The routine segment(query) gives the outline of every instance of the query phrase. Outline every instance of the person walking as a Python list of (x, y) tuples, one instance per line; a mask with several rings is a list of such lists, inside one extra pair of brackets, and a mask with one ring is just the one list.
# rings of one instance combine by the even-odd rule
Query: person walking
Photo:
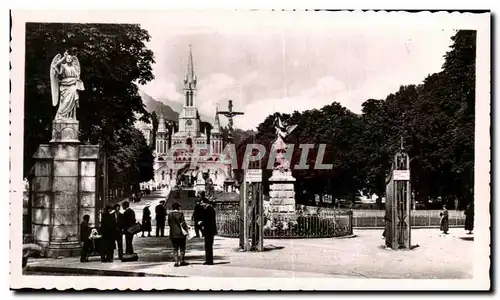
[(124, 208), (123, 219), (123, 226), (125, 238), (125, 253), (128, 254), (133, 254), (133, 246), (132, 244), (134, 235), (126, 230), (136, 224), (135, 212), (130, 208), (130, 204), (127, 200), (122, 203), (123, 210)]
[(167, 211), (166, 213), (165, 202), (163, 199), (155, 208), (156, 218), (156, 237), (160, 236), (161, 233), (161, 237), (164, 237), (164, 231), (166, 219)]
[(101, 242), (102, 240), (101, 246), (102, 244), (101, 261), (104, 262), (113, 262), (113, 256), (115, 247), (116, 231), (116, 222), (114, 217), (111, 213), (111, 206), (106, 206), (102, 214), (101, 219), (101, 225), (100, 232), (102, 237)]
[(445, 204), (443, 207), (443, 212), (440, 213), (441, 218), (440, 225), (440, 230), (443, 231), (444, 234), (448, 234), (449, 226), (449, 214)]
[(466, 218), (465, 219), (465, 230), (470, 232), (466, 233), (471, 235), (474, 227), (474, 205), (472, 204), (468, 204), (466, 209), (464, 213), (465, 213)]
[(216, 215), (215, 210), (212, 206), (208, 199), (202, 198), (202, 204), (204, 209), (201, 222), (199, 223), (202, 227), (202, 231), (204, 236), (205, 245), (205, 265), (214, 265), (213, 258), (213, 250), (214, 238), (217, 234), (216, 221)]
[(189, 229), (185, 221), (184, 214), (180, 210), (180, 206), (178, 203), (174, 203), (172, 206), (173, 211), (168, 214), (168, 223), (170, 230), (169, 235), (174, 251), (175, 258), (175, 262), (174, 267), (189, 265), (184, 260), (185, 256), (186, 244), (186, 236)]
[(83, 220), (80, 225), (80, 240), (82, 244), (80, 262), (88, 262), (89, 258), (89, 255), (92, 248), (92, 244), (90, 239), (91, 229), (89, 225), (90, 216), (88, 215), (83, 215)]
[(143, 234), (146, 232), (148, 233), (148, 237), (151, 237), (151, 212), (149, 209), (150, 205), (149, 203), (144, 207), (143, 211), (142, 222), (142, 237), (146, 236)]
[(203, 232), (202, 232), (200, 224), (199, 224), (202, 220), (204, 209), (201, 203), (201, 200), (204, 198), (201, 198), (201, 199), (197, 201), (193, 211), (192, 220), (194, 223), (194, 228), (196, 236), (198, 239), (200, 236), (200, 231), (203, 238)]
[(123, 215), (120, 211), (120, 204), (115, 204), (114, 206), (114, 210), (113, 214), (116, 224), (116, 231), (115, 240), (118, 252), (118, 256), (120, 260), (123, 258)]

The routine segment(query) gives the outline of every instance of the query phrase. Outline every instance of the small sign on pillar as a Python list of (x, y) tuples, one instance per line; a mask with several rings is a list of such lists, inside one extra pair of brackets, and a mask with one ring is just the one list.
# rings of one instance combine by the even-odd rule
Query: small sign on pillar
[(253, 183), (262, 182), (262, 177), (263, 177), (261, 169), (248, 169), (250, 170), (246, 170), (245, 178), (246, 182)]
[(393, 172), (393, 176), (395, 181), (409, 181), (410, 179), (410, 171), (408, 170), (394, 170)]

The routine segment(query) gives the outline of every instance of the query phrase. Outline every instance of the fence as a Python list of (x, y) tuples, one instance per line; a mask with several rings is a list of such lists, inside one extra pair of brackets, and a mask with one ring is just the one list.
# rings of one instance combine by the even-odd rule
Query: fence
[[(264, 235), (265, 238), (320, 238), (344, 236), (353, 234), (353, 228), (382, 228), (385, 226), (384, 219), (385, 211), (379, 210), (341, 210), (328, 208), (308, 207), (303, 206), (297, 210), (297, 218), (293, 221), (284, 221), (277, 219), (265, 218)], [(229, 237), (239, 237), (239, 227), (240, 213), (236, 210), (222, 210), (217, 210), (217, 223), (219, 235)], [(416, 227), (439, 227), (440, 223), (440, 210), (411, 210), (411, 226)], [(462, 211), (449, 210), (449, 225), (452, 227), (460, 227), (465, 225), (465, 217)]]
[[(264, 221), (263, 232), (264, 238), (319, 238), (336, 237), (352, 235), (352, 211), (346, 210), (335, 210), (325, 211), (323, 210), (318, 213), (311, 213), (302, 211), (298, 211), (295, 218), (288, 220), (283, 220), (276, 216), (265, 217)], [(217, 213), (217, 226), (219, 235), (227, 237), (239, 237), (239, 229), (240, 215), (239, 211), (231, 210), (219, 210)]]
[[(384, 221), (385, 211), (379, 210), (353, 210), (353, 227), (365, 228), (370, 227), (384, 227), (385, 225)], [(443, 211), (437, 210), (412, 210), (410, 219), (411, 223), (411, 226), (418, 227), (439, 227), (440, 223), (440, 213)], [(449, 210), (449, 225), (455, 227), (464, 226), (465, 222), (465, 217), (462, 211)]]

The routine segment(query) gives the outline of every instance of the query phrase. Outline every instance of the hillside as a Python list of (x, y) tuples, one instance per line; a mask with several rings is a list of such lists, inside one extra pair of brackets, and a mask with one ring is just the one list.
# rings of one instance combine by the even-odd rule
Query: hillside
[[(176, 110), (177, 110), (177, 106), (174, 111), (174, 109), (168, 105), (166, 105), (162, 102), (156, 100), (144, 92), (140, 90), (139, 91), (139, 95), (141, 96), (142, 100), (146, 107), (146, 110), (151, 113), (154, 111), (156, 112), (157, 116), (161, 116), (162, 111), (164, 116), (167, 120), (173, 121), (177, 121), (178, 119), (179, 114)], [(178, 111), (180, 111), (180, 109), (181, 105), (179, 103), (179, 107)]]
[[(163, 107), (163, 111), (164, 117), (168, 120), (177, 122), (179, 114), (182, 109), (182, 103), (176, 102), (165, 98), (161, 98), (158, 100), (156, 100), (152, 97), (143, 91), (139, 89), (139, 93), (146, 107), (146, 110), (151, 113), (154, 111), (156, 112), (157, 116), (160, 116)], [(204, 121), (213, 122), (213, 116), (208, 116), (201, 114), (200, 115), (201, 120)]]

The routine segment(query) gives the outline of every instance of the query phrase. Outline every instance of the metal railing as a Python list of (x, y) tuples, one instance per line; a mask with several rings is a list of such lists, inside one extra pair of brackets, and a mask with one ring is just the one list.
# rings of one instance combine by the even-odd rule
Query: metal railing
[[(353, 227), (365, 228), (370, 227), (379, 227), (381, 228), (385, 226), (384, 218), (385, 214), (385, 210), (353, 210)], [(441, 218), (439, 214), (443, 211), (437, 210), (412, 210), (410, 219), (411, 223), (411, 226), (418, 227), (439, 227)], [(455, 227), (464, 226), (465, 222), (465, 214), (461, 211), (449, 210), (449, 225)]]
[[(302, 206), (298, 208), (294, 219), (282, 220), (279, 215), (266, 217), (264, 221), (264, 227), (263, 232), (265, 238), (317, 238), (336, 237), (352, 235), (354, 227), (359, 228), (383, 228), (385, 225), (384, 219), (385, 211), (381, 210), (341, 210), (329, 208), (321, 208), (309, 206)], [(217, 223), (219, 235), (227, 237), (239, 237), (240, 213), (238, 210), (231, 209), (229, 210), (217, 210)], [(440, 223), (440, 210), (411, 210), (411, 226), (416, 227), (439, 227)], [(464, 226), (465, 222), (465, 217), (462, 211), (449, 210), (449, 226), (456, 227)]]
[[(329, 210), (323, 209), (316, 212), (298, 210), (293, 219), (288, 216), (285, 220), (281, 216), (276, 214), (264, 218), (263, 233), (265, 238), (321, 238), (347, 236), (353, 234), (352, 219), (352, 211), (348, 210)], [(233, 210), (219, 210), (217, 213), (217, 226), (219, 235), (227, 237), (239, 237), (240, 215), (239, 211)]]

